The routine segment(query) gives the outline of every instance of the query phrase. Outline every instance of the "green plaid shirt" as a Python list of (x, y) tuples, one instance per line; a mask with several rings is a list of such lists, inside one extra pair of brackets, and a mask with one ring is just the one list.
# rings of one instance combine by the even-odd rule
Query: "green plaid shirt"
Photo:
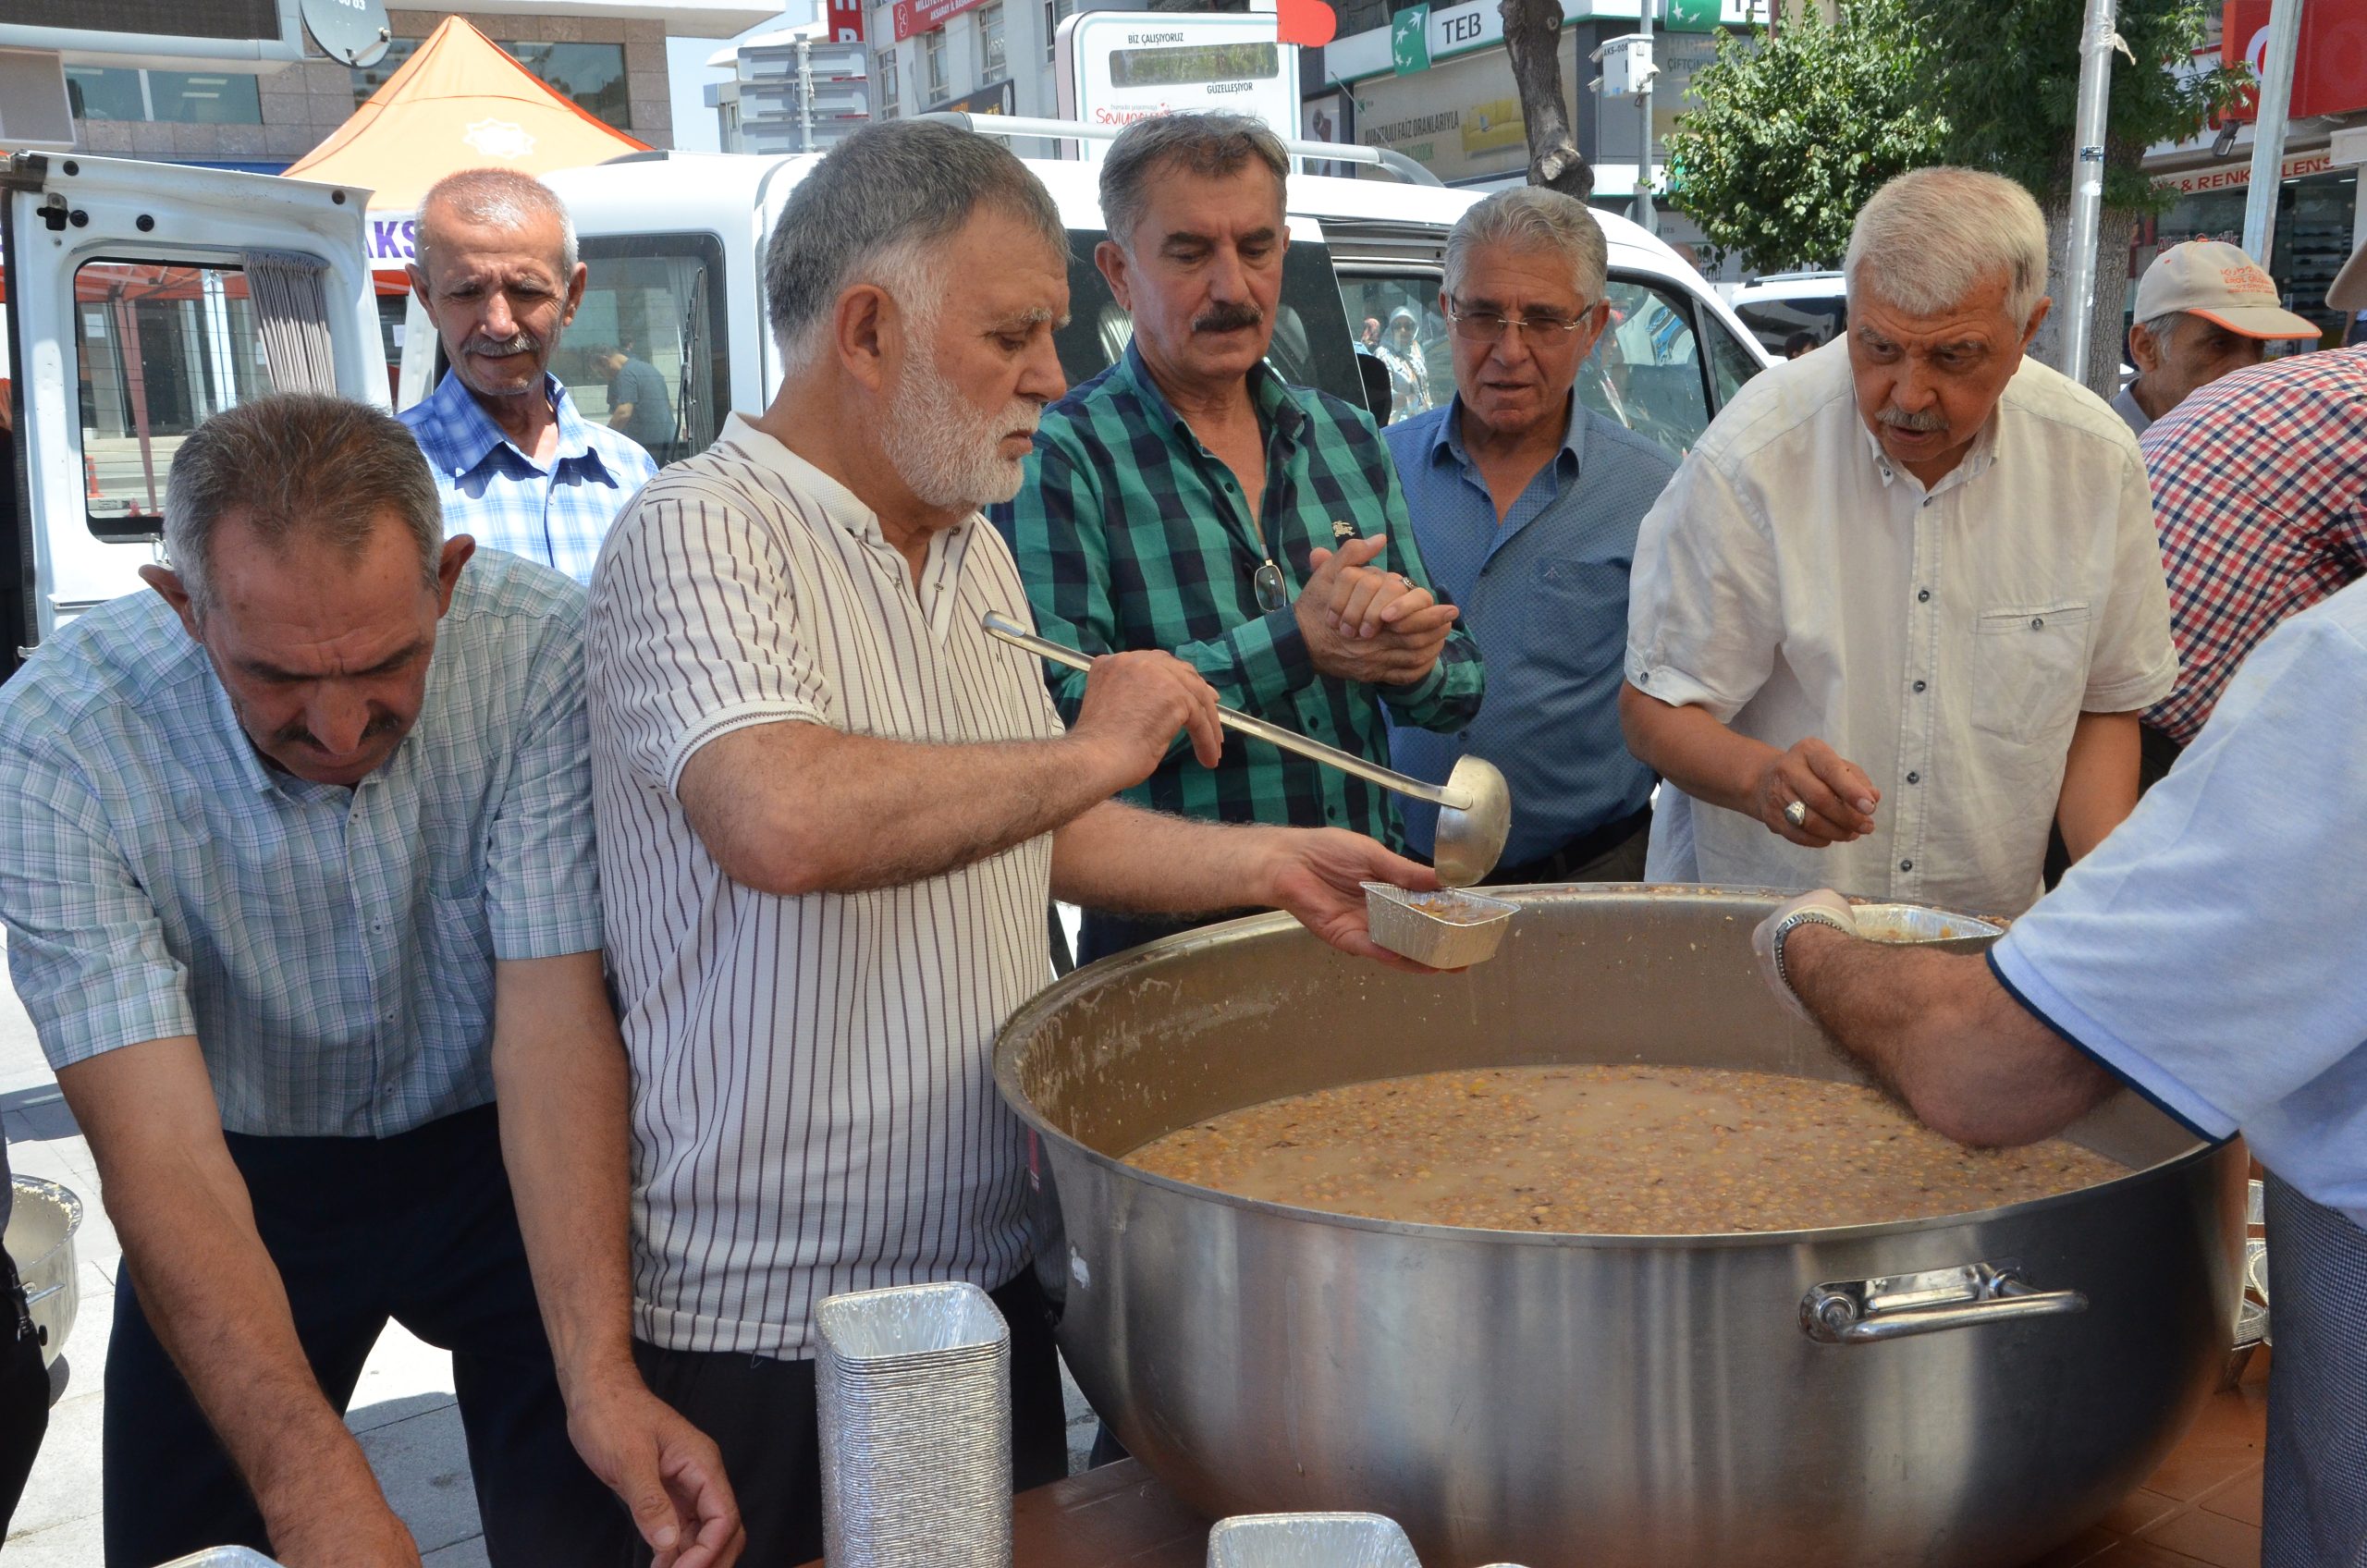
[[(1390, 756), (1382, 704), (1404, 724), (1448, 732), (1466, 727), (1480, 706), (1484, 673), (1473, 642), (1457, 628), (1429, 674), (1410, 687), (1381, 688), (1318, 675), (1290, 607), (1266, 613), (1257, 606), (1253, 576), (1267, 557), (1234, 477), (1171, 407), (1131, 345), (1123, 359), (1047, 410), (1019, 496), (990, 514), (1012, 545), (1041, 634), (1090, 653), (1165, 648), (1196, 668), (1224, 703), (1384, 765)], [(1389, 451), (1367, 413), (1314, 389), (1288, 386), (1261, 363), (1248, 380), (1268, 438), (1266, 490), (1259, 514), (1269, 547), (1296, 594), (1310, 573), (1309, 552), (1352, 536), (1387, 535), (1390, 543), (1379, 564), (1429, 588)], [(1357, 778), (1231, 733), (1219, 766), (1203, 769), (1181, 742), (1157, 773), (1125, 798), (1163, 812), (1228, 821), (1350, 827), (1402, 848), (1395, 797)], [(1084, 674), (1053, 667), (1047, 677), (1061, 715), (1073, 723), (1086, 686)]]

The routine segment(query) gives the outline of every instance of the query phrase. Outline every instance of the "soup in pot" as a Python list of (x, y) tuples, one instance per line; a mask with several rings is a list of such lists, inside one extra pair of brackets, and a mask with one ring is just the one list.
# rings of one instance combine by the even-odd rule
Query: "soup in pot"
[(1143, 1170), (1253, 1199), (1386, 1220), (1569, 1233), (1674, 1234), (1819, 1229), (1927, 1218), (2001, 1207), (2091, 1185), (2126, 1173), (2128, 1167), (2060, 1138), (2014, 1149), (1971, 1150), (1931, 1131), (1873, 1088), (1751, 1072), (1640, 1066), (1552, 1066), (1441, 1072), (1340, 1086), (1252, 1106), (1161, 1136), (1127, 1158)]

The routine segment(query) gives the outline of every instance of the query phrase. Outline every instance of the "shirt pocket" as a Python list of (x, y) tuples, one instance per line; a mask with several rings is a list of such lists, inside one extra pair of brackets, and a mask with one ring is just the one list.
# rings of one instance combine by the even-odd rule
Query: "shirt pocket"
[[(1631, 568), (1626, 560), (1551, 560), (1541, 571), (1546, 625), (1534, 629), (1542, 635), (1518, 641), (1539, 649), (1541, 661), (1567, 677), (1587, 678), (1624, 666)], [(1488, 655), (1483, 632), (1474, 632), (1480, 641), (1483, 664)]]
[(2085, 688), (2086, 652), (2092, 607), (2085, 602), (2055, 602), (1983, 611), (1978, 619), (1973, 651), (1974, 728), (2017, 744), (2033, 744), (2067, 732), (2077, 717)]

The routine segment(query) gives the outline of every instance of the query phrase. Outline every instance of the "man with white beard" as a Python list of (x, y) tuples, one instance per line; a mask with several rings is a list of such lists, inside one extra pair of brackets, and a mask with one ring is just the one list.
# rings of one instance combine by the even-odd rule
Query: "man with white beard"
[(1012, 1328), (1013, 1481), (1024, 1487), (1065, 1474), (1064, 1424), (1049, 1320), (1028, 1264), (1024, 1133), (990, 1082), (995, 1031), (1050, 974), (1044, 909), (1049, 897), (1148, 913), (1276, 905), (1346, 952), (1386, 960), (1365, 928), (1361, 880), (1435, 887), (1430, 873), (1346, 830), (1219, 827), (1151, 814), (1110, 800), (1156, 769), (1182, 729), (1204, 766), (1220, 754), (1212, 689), (1167, 652), (1124, 652), (1097, 660), (1074, 724), (1063, 731), (1034, 657), (984, 633), (985, 611), (1027, 619), (1024, 590), (1003, 542), (976, 508), (1014, 494), (1041, 410), (1064, 389), (1051, 336), (1068, 313), (1065, 229), (1043, 187), (1000, 144), (945, 127), (902, 120), (868, 128), (833, 151), (796, 189), (772, 236), (765, 288), (787, 375), (762, 416), (730, 418), (714, 447), (653, 480), (609, 534), (593, 581), (587, 669), (607, 944), (635, 1083), (636, 1357), (654, 1390), (715, 1438), (742, 1506), (750, 1563), (793, 1564), (821, 1554), (812, 1309), (833, 1292), (958, 1279), (989, 1289)]

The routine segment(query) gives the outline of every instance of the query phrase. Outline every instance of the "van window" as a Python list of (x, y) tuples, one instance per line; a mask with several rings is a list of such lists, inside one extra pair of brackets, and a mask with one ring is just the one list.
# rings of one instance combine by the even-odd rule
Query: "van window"
[(1681, 294), (1638, 281), (1613, 278), (1607, 290), (1613, 317), (1577, 378), (1577, 393), (1587, 406), (1662, 444), (1674, 455), (1682, 458), (1707, 426), (1712, 411), (1690, 303)]
[(1452, 351), (1447, 321), (1438, 309), (1439, 281), (1436, 276), (1343, 274), (1339, 286), (1358, 351), (1375, 357), (1389, 371), (1391, 393), (1389, 420), (1399, 421), (1451, 399), (1454, 387)]
[[(1267, 362), (1286, 383), (1315, 386), (1360, 409), (1366, 406), (1363, 377), (1356, 366), (1339, 287), (1325, 246), (1300, 240), (1289, 245), (1284, 260), (1282, 288)], [(1071, 387), (1093, 377), (1121, 358), (1132, 337), (1132, 317), (1117, 305), (1093, 260), (1094, 249), (1105, 236), (1100, 231), (1071, 230), (1071, 322), (1056, 333), (1055, 345)]]
[(163, 502), (172, 457), (183, 439), (209, 416), (272, 389), (245, 277), (238, 267), (174, 264), (151, 261), (95, 260), (78, 267), (75, 281), (79, 394), (88, 525), (99, 537), (116, 542), (153, 537), (161, 532)]
[(588, 276), (584, 299), (553, 358), (552, 367), (586, 420), (618, 425), (665, 465), (710, 446), (730, 404), (721, 246), (710, 234), (587, 237), (581, 247)]

